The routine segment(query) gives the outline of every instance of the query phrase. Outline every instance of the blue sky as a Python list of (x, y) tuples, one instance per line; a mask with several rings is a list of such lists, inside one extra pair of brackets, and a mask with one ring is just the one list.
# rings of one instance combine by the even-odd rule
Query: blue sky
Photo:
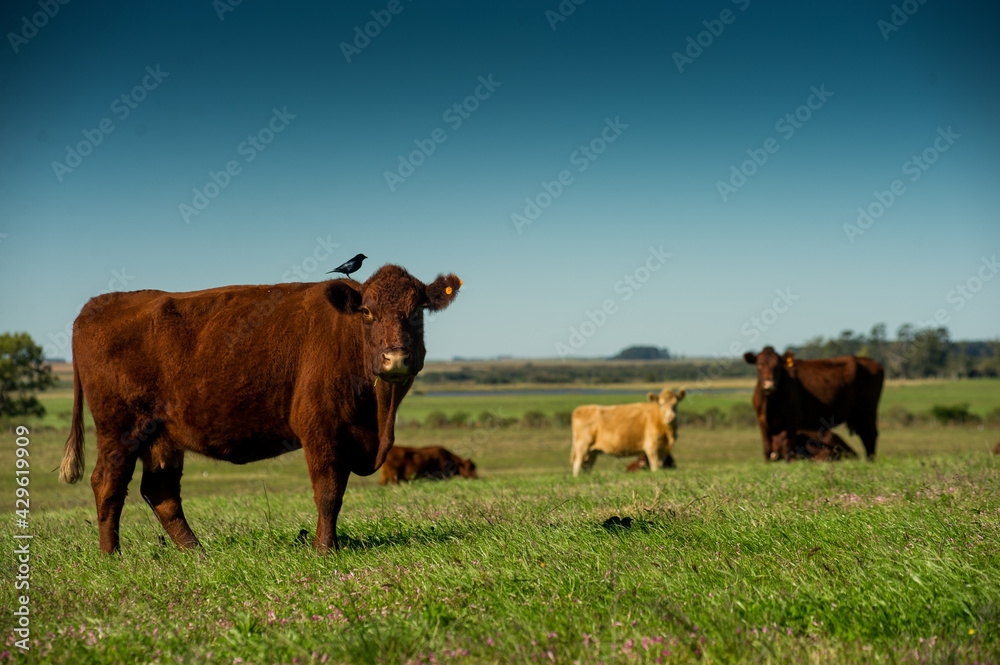
[(634, 343), (669, 347), (673, 353), (708, 356), (886, 325), (943, 320), (955, 338), (996, 338), (1000, 332), (1000, 278), (992, 258), (1000, 252), (1000, 69), (1000, 8), (993, 3), (864, 3), (656, 2), (343, 2), (331, 7), (272, 2), (103, 3), (36, 2), (4, 2), (0, 15), (0, 330), (27, 330), (53, 356), (69, 356), (65, 333), (86, 299), (112, 289), (185, 291), (231, 284), (316, 280), (358, 251), (371, 257), (355, 276), (363, 280), (383, 263), (399, 263), (426, 282), (440, 272), (456, 272), (464, 281), (461, 298), (427, 324), (428, 357), (600, 357)]

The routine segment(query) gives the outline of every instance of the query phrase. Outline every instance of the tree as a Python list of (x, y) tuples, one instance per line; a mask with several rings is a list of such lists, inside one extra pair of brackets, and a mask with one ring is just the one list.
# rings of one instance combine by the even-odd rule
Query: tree
[(51, 367), (45, 363), (41, 346), (37, 345), (27, 333), (2, 333), (0, 337), (0, 416), (18, 417), (27, 415), (42, 417), (46, 410), (34, 395), (35, 391), (43, 391), (57, 385), (58, 379), (52, 374)]
[(650, 346), (632, 346), (622, 350), (611, 360), (647, 360), (670, 359), (669, 351), (665, 348), (661, 348)]
[(877, 323), (871, 329), (866, 344), (867, 355), (877, 362), (884, 364), (889, 343), (887, 339), (887, 328), (885, 323)]

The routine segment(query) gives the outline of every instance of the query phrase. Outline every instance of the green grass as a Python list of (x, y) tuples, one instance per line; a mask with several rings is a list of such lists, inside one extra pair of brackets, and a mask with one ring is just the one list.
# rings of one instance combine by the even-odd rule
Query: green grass
[[(625, 461), (602, 457), (592, 475), (574, 479), (568, 474), (569, 429), (491, 431), (410, 429), (399, 431), (400, 445), (444, 445), (477, 461), (483, 479), (379, 487), (373, 477), (351, 479), (338, 528), (344, 551), (322, 558), (294, 541), (299, 529), (315, 529), (315, 510), (301, 453), (241, 467), (188, 456), (184, 484), (185, 510), (206, 551), (199, 556), (159, 545), (162, 529), (138, 495), (138, 472), (122, 519), (123, 554), (113, 558), (98, 554), (92, 492), (87, 484), (60, 486), (54, 477), (66, 432), (41, 432), (31, 437), (32, 651), (14, 656), (26, 662), (281, 663), (416, 663), (657, 662), (998, 662), (1000, 656), (1000, 461), (988, 452), (999, 431), (964, 428), (886, 429), (880, 441), (880, 462), (763, 464), (757, 431), (681, 429), (676, 449), (677, 471), (624, 475)], [(1, 615), (10, 618), (15, 603), (11, 567), (0, 578)], [(5, 510), (13, 508), (13, 462), (0, 477)], [(631, 529), (601, 527), (610, 516), (630, 517)], [(13, 516), (8, 512), (0, 527), (0, 538), (11, 543)], [(0, 444), (0, 459), (14, 460), (12, 435)], [(86, 446), (89, 472), (95, 452), (92, 433)]]
[[(577, 406), (584, 404), (617, 404), (642, 401), (648, 391), (658, 391), (665, 387), (678, 390), (683, 384), (678, 384), (637, 386), (633, 392), (601, 395), (555, 394), (527, 395), (506, 395), (487, 390), (469, 391), (462, 395), (436, 396), (433, 391), (413, 391), (405, 399), (399, 412), (400, 419), (424, 422), (432, 411), (443, 411), (449, 415), (466, 411), (474, 420), (485, 410), (503, 417), (519, 419), (527, 411), (538, 410), (551, 417), (558, 412), (570, 412)], [(927, 412), (936, 405), (970, 404), (971, 413), (983, 416), (1000, 406), (1000, 379), (951, 380), (888, 384), (880, 400), (880, 410), (885, 410), (899, 404), (913, 413)], [(688, 385), (689, 392), (678, 409), (701, 414), (714, 406), (727, 414), (734, 403), (750, 403), (751, 389), (720, 393), (699, 393), (696, 385)], [(39, 395), (48, 412), (43, 419), (31, 419), (30, 424), (51, 427), (68, 427), (72, 410), (72, 393), (67, 389)], [(88, 409), (85, 413), (85, 423), (92, 428), (93, 421)], [(612, 385), (611, 389), (620, 390), (620, 386)], [(585, 388), (600, 388), (600, 386), (581, 386)], [(518, 386), (530, 389), (538, 386)]]

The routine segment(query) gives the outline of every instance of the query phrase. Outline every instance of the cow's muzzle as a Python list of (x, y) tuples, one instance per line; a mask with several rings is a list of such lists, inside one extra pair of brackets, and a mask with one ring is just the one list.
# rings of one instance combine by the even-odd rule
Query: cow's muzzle
[(769, 394), (773, 392), (775, 388), (774, 381), (772, 380), (767, 380), (762, 382), (762, 389), (765, 394)]
[(386, 381), (397, 383), (401, 383), (407, 380), (411, 377), (410, 364), (411, 354), (407, 351), (403, 349), (393, 349), (382, 352), (381, 357), (381, 370), (378, 375)]

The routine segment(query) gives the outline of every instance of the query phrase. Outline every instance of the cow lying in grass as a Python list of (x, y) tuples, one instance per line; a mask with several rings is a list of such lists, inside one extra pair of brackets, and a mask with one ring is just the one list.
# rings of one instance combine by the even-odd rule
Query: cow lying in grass
[[(857, 453), (838, 435), (832, 431), (816, 432), (799, 431), (793, 446), (789, 449), (785, 445), (785, 433), (779, 433), (774, 439), (775, 449), (782, 451), (782, 457), (789, 460), (804, 459), (837, 461), (843, 459), (857, 459)], [(636, 472), (650, 468), (649, 460), (645, 453), (640, 453), (636, 460), (626, 467), (626, 472)], [(998, 444), (996, 453), (1000, 454), (1000, 444)]]
[(773, 450), (779, 454), (779, 458), (790, 460), (803, 459), (836, 461), (843, 459), (857, 459), (857, 453), (838, 435), (830, 430), (816, 431), (804, 431), (800, 430), (791, 446), (787, 446), (787, 436), (783, 431), (773, 437)]
[(381, 470), (380, 485), (395, 484), (421, 478), (444, 479), (459, 475), (465, 478), (473, 479), (478, 478), (474, 462), (470, 459), (463, 459), (439, 445), (423, 448), (410, 448), (396, 446), (390, 450)]
[(677, 416), (675, 405), (684, 398), (685, 390), (675, 392), (665, 388), (660, 394), (648, 393), (648, 402), (613, 406), (588, 405), (577, 407), (572, 414), (572, 428), (573, 436), (571, 458), (574, 476), (578, 475), (581, 469), (591, 470), (599, 453), (623, 457), (645, 453), (650, 469), (657, 470), (664, 467), (675, 467), (672, 450), (676, 437)]

